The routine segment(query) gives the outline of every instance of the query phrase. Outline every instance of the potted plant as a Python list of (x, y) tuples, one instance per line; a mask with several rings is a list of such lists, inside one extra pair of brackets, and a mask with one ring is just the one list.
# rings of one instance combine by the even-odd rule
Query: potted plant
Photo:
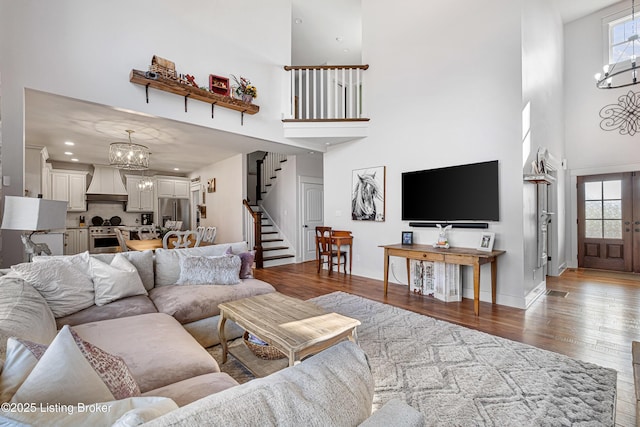
[(235, 75), (231, 75), (231, 76), (235, 83), (232, 87), (235, 95), (244, 102), (251, 103), (253, 99), (257, 97), (257, 88), (253, 85), (252, 85), (250, 80), (241, 76), (238, 79)]

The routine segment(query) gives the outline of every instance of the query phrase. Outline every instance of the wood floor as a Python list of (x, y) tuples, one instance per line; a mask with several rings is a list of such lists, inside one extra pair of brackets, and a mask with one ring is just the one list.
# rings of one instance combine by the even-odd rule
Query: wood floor
[(560, 277), (548, 277), (546, 289), (568, 292), (567, 297), (543, 295), (527, 310), (523, 310), (481, 302), (479, 318), (474, 315), (472, 299), (464, 299), (459, 303), (444, 303), (429, 297), (409, 295), (406, 286), (389, 284), (388, 296), (383, 297), (383, 281), (334, 273), (330, 276), (325, 269), (318, 275), (315, 262), (273, 267), (255, 271), (256, 277), (274, 285), (279, 292), (302, 299), (306, 299), (336, 291), (346, 292), (517, 341), (618, 370), (616, 426), (635, 426), (635, 396), (631, 360), (631, 340), (640, 341), (640, 276), (589, 270), (569, 270)]

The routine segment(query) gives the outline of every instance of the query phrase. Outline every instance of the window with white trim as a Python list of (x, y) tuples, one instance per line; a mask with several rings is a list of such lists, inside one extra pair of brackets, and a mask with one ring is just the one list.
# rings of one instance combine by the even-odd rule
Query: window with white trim
[(608, 23), (608, 64), (614, 64), (635, 59), (634, 56), (640, 56), (640, 40), (637, 36), (637, 32), (640, 27), (640, 17), (636, 12), (635, 19), (632, 19), (632, 13), (622, 18), (614, 20)]

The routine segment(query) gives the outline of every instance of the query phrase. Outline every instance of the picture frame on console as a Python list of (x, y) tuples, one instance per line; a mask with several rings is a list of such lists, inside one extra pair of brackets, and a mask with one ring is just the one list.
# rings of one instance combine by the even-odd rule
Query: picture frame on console
[(413, 232), (409, 231), (403, 231), (402, 234), (402, 245), (412, 245), (413, 243)]
[(477, 250), (491, 252), (493, 249), (495, 238), (495, 232), (489, 232), (485, 231), (480, 233), (480, 236), (477, 248)]

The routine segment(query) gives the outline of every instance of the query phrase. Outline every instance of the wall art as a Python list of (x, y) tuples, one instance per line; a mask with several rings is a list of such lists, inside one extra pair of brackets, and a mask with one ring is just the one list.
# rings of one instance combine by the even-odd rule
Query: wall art
[(381, 222), (385, 220), (385, 203), (386, 169), (385, 165), (384, 166), (353, 170), (352, 175), (352, 220), (375, 221)]

